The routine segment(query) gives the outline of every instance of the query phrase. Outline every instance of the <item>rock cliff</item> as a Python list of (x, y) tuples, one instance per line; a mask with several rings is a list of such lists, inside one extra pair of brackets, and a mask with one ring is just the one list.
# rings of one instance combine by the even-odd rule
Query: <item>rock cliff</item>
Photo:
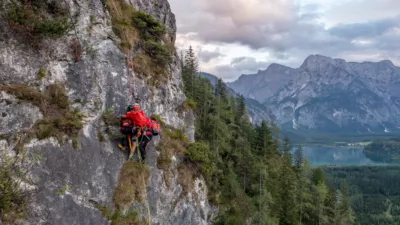
[[(185, 96), (182, 91), (182, 84), (178, 56), (174, 53), (168, 69), (168, 79), (154, 86), (155, 75), (151, 74), (144, 76), (137, 74), (135, 70), (136, 66), (144, 67), (147, 65), (127, 65), (127, 54), (120, 50), (121, 41), (112, 25), (111, 7), (106, 4), (119, 4), (119, 0), (110, 1), (94, 0), (66, 0), (62, 3), (69, 10), (68, 18), (74, 21), (74, 27), (58, 37), (41, 37), (40, 42), (33, 44), (36, 39), (22, 39), (17, 25), (6, 19), (0, 20), (0, 108), (1, 115), (0, 125), (0, 154), (14, 156), (20, 153), (20, 149), (26, 149), (28, 156), (38, 155), (40, 159), (33, 166), (27, 175), (34, 181), (30, 188), (33, 192), (28, 209), (27, 216), (20, 219), (24, 224), (81, 224), (110, 224), (100, 206), (114, 208), (113, 195), (120, 178), (120, 172), (127, 157), (125, 153), (120, 151), (107, 133), (107, 123), (102, 116), (106, 111), (118, 116), (125, 112), (127, 105), (138, 100), (148, 115), (158, 114), (167, 125), (184, 130), (192, 141), (194, 137), (194, 119), (191, 112), (183, 111), (181, 107), (185, 100)], [(193, 187), (188, 193), (184, 192), (177, 169), (181, 159), (172, 155), (172, 169), (168, 172), (157, 167), (157, 159), (160, 153), (155, 147), (160, 141), (160, 137), (155, 137), (149, 146), (146, 160), (150, 173), (146, 188), (152, 224), (209, 224), (216, 210), (208, 204), (206, 182), (200, 177), (194, 178)], [(141, 0), (128, 0), (134, 9), (147, 12), (167, 28), (166, 40), (174, 44), (176, 31), (175, 18), (166, 0), (153, 2)], [(11, 1), (3, 1), (1, 6), (3, 19), (10, 15), (20, 19), (25, 15), (9, 13), (13, 10)], [(146, 201), (135, 201), (131, 207), (139, 212), (139, 217), (147, 218)], [(55, 32), (55, 25), (50, 27), (34, 24), (31, 28)], [(47, 10), (54, 10), (56, 2), (50, 1)], [(43, 4), (33, 0), (31, 4)], [(45, 130), (54, 126), (56, 130)]]

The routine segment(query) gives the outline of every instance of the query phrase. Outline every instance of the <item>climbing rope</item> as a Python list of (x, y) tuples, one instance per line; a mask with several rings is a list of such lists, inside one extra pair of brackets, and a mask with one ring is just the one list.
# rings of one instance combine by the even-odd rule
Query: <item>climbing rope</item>
[[(131, 51), (130, 52), (129, 50), (126, 64), (127, 66), (127, 74), (129, 86), (129, 102), (132, 102), (133, 98), (132, 100), (132, 83), (131, 83), (129, 78), (130, 74), (128, 73), (130, 73), (130, 69), (129, 67), (130, 65)], [(133, 73), (133, 67), (132, 69), (132, 75)]]
[[(143, 172), (141, 175), (143, 187), (143, 189), (145, 193), (146, 205), (148, 217), (148, 224), (151, 225), (151, 215), (149, 203), (148, 198), (147, 188), (145, 182), (145, 178), (144, 180)], [(139, 138), (136, 139), (136, 150), (138, 153), (139, 158), (139, 162), (143, 161), (142, 160), (141, 152), (140, 151), (140, 147), (139, 147), (143, 141), (143, 139), (145, 135), (143, 134), (142, 133), (140, 142), (139, 143)], [(131, 138), (129, 138), (130, 153), (132, 151), (132, 147), (133, 147), (131, 143)], [(141, 168), (142, 170), (143, 164), (141, 163), (139, 163), (139, 165)]]
[(114, 9), (118, 15), (119, 16), (120, 15), (118, 10), (113, 0), (111, 0), (111, 2), (113, 6)]
[[(151, 216), (149, 203), (148, 199), (147, 186), (146, 188), (144, 177), (142, 173), (142, 178), (143, 188), (145, 192), (146, 204), (148, 216), (148, 224), (151, 225)], [(145, 134), (140, 135), (142, 136), (141, 140), (137, 145), (137, 149), (139, 157), (139, 161), (142, 161), (142, 155), (141, 157), (140, 147), (139, 147), (142, 142), (143, 142), (143, 137), (144, 139)], [(140, 162), (140, 166), (142, 167), (143, 166)], [(138, 140), (137, 141), (138, 143)]]
[[(134, 79), (133, 60), (131, 64), (130, 63), (133, 57), (132, 56), (133, 46), (128, 52), (126, 63), (128, 80), (129, 84), (129, 101), (133, 100), (132, 84), (130, 81), (129, 77), (130, 67), (128, 66), (132, 65), (132, 70), (131, 74), (132, 76), (132, 80)], [(142, 179), (143, 187), (145, 192), (145, 196), (147, 205), (148, 219), (148, 224), (151, 225), (151, 216), (148, 198), (147, 189), (144, 178), (143, 173), (142, 175)], [(120, 16), (120, 14), (114, 2), (114, 0), (111, 0), (111, 3), (114, 9), (118, 16)], [(132, 145), (132, 141), (130, 135), (128, 136), (129, 140), (129, 146), (131, 152), (133, 147)], [(137, 148), (139, 156), (140, 162), (141, 160), (141, 156), (139, 147), (140, 143), (137, 143)], [(125, 35), (126, 39), (128, 39), (126, 35), (126, 32)], [(140, 141), (143, 141), (143, 136), (142, 134), (142, 140)], [(141, 163), (140, 166), (144, 166)], [(138, 139), (135, 141), (138, 142)]]
[[(131, 79), (129, 79), (130, 71), (130, 65), (132, 65), (132, 73), (131, 71), (132, 78), (132, 82), (133, 80), (135, 75), (133, 70), (133, 61), (130, 60), (133, 60), (133, 56), (132, 54), (134, 47), (131, 48), (133, 49), (128, 50), (128, 54), (126, 60), (127, 75), (128, 79), (129, 87), (129, 97), (128, 99), (130, 103), (133, 99), (133, 92)], [(120, 14), (117, 7), (116, 6), (114, 0), (111, 0), (111, 2), (112, 6), (117, 14), (117, 15), (119, 18)], [(124, 33), (126, 39), (128, 40), (128, 37), (126, 33)], [(130, 63), (131, 61), (132, 63)]]

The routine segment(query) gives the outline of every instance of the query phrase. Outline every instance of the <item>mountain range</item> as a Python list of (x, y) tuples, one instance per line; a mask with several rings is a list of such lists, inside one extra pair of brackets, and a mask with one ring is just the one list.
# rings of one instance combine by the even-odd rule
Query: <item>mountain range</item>
[(347, 62), (342, 59), (336, 59), (316, 54), (308, 56), (299, 68), (292, 68), (274, 63), (265, 70), (259, 70), (256, 74), (242, 75), (236, 80), (227, 84), (231, 89), (245, 97), (250, 115), (254, 123), (259, 123), (262, 119), (273, 120), (286, 132), (300, 135), (308, 132), (332, 134), (344, 134), (364, 135), (387, 134), (400, 132), (400, 67), (395, 66), (391, 61), (385, 60), (378, 62)]

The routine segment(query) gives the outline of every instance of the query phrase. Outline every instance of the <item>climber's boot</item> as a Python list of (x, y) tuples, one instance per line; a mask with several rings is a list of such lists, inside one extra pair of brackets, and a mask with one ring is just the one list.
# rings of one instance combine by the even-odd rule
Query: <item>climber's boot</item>
[(123, 151), (124, 151), (127, 149), (124, 147), (120, 144), (118, 144), (118, 147)]

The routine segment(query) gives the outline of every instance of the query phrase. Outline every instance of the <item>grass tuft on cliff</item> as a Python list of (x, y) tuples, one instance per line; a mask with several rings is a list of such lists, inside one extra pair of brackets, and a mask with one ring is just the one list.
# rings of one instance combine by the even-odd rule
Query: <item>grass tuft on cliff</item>
[[(182, 186), (183, 190), (182, 195), (188, 194), (191, 191), (194, 195), (196, 199), (198, 194), (194, 193), (194, 182), (196, 178), (200, 176), (202, 171), (209, 175), (210, 175), (211, 163), (208, 155), (204, 156), (197, 152), (204, 149), (203, 143), (197, 143), (197, 142), (190, 144), (188, 139), (185, 135), (184, 131), (180, 129), (170, 129), (164, 124), (162, 128), (164, 132), (159, 144), (156, 148), (160, 153), (157, 159), (157, 167), (165, 172), (164, 176), (168, 187), (171, 185), (171, 177), (173, 177), (172, 170), (172, 156), (183, 160), (177, 165), (178, 173), (178, 183)], [(206, 162), (203, 164), (198, 164), (195, 162)], [(198, 161), (192, 161), (190, 157)]]
[(183, 155), (186, 151), (186, 147), (188, 143), (188, 139), (185, 136), (182, 130), (177, 129), (173, 130), (169, 130), (169, 129), (163, 126), (162, 129), (164, 130), (164, 134), (160, 140), (160, 144), (156, 147), (159, 152), (160, 150), (160, 154), (157, 160), (157, 165), (159, 169), (167, 170), (169, 169), (172, 162), (172, 156), (183, 156)]
[(51, 84), (42, 92), (32, 87), (20, 84), (0, 85), (0, 91), (5, 91), (15, 96), (21, 101), (29, 102), (39, 108), (43, 115), (43, 119), (37, 121), (31, 130), (26, 131), (27, 138), (24, 142), (19, 144), (22, 145), (34, 137), (41, 139), (52, 137), (56, 137), (61, 142), (65, 141), (65, 136), (72, 138), (77, 138), (79, 132), (83, 127), (82, 121), (83, 115), (77, 111), (71, 109), (69, 101), (64, 88), (61, 84), (54, 83), (56, 84)]
[(131, 160), (126, 162), (125, 162), (121, 170), (118, 184), (116, 188), (113, 196), (113, 200), (115, 207), (119, 210), (124, 210), (130, 206), (135, 201), (139, 202), (143, 202), (146, 197), (146, 189), (148, 180), (150, 176), (150, 171), (147, 165), (136, 162)]
[(121, 213), (120, 211), (116, 211), (110, 218), (111, 222), (111, 225), (144, 225), (148, 224), (138, 219), (138, 213), (133, 211), (129, 211), (125, 214)]
[(107, 0), (106, 3), (107, 8), (112, 18), (112, 25), (114, 33), (122, 40), (118, 47), (125, 53), (137, 48), (141, 50), (136, 53), (129, 65), (137, 73), (146, 77), (150, 77), (157, 80), (164, 81), (169, 77), (169, 66), (172, 62), (172, 56), (174, 51), (174, 47), (172, 43), (169, 43), (165, 37), (167, 30), (164, 25), (159, 22), (149, 14), (141, 11), (136, 10), (129, 4), (122, 0)]
[(146, 225), (146, 223), (139, 219), (139, 217), (138, 212), (132, 210), (128, 210), (125, 214), (120, 210), (112, 210), (107, 207), (96, 202), (94, 202), (94, 206), (102, 213), (103, 217), (104, 217), (111, 221), (111, 225)]
[(120, 132), (119, 128), (120, 124), (120, 119), (115, 113), (113, 108), (111, 108), (102, 113), (102, 119), (105, 124), (105, 132), (110, 140), (119, 140), (123, 138), (127, 138)]

